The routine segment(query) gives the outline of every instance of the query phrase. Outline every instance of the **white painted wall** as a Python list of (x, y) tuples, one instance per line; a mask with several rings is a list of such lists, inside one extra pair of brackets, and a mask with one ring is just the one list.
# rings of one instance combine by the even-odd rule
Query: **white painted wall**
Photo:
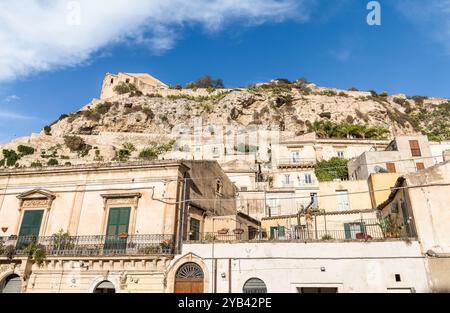
[[(265, 283), (269, 293), (296, 292), (296, 287), (337, 287), (339, 292), (385, 292), (398, 290), (402, 288), (413, 288), (417, 292), (428, 292), (428, 286), (424, 263), (418, 242), (388, 241), (384, 242), (365, 242), (293, 243), (254, 243), (184, 244), (182, 254), (173, 260), (172, 264), (178, 259), (191, 253), (202, 258), (208, 270), (209, 283), (207, 291), (212, 292), (214, 284), (213, 273), (213, 259), (217, 259), (217, 292), (229, 292), (229, 260), (231, 260), (231, 289), (233, 293), (242, 292), (242, 287), (249, 278), (256, 277), (262, 279)], [(395, 282), (395, 274), (400, 274), (401, 282)]]

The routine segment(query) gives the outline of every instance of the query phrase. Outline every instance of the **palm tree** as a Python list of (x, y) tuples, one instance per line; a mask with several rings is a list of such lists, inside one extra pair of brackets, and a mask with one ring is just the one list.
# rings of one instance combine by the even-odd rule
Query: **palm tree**
[(353, 130), (355, 126), (356, 125), (351, 124), (347, 122), (340, 123), (342, 124), (337, 125), (336, 131), (336, 135), (341, 138), (344, 137), (348, 138), (352, 137), (350, 135)]
[(370, 128), (367, 127), (367, 125), (355, 125), (354, 129), (353, 130), (353, 135), (354, 133), (355, 137), (365, 139), (368, 137), (368, 133)]

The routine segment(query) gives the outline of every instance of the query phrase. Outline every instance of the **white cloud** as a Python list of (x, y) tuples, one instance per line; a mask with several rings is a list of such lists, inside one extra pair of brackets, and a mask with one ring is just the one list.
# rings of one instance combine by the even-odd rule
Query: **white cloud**
[(26, 120), (34, 119), (34, 117), (30, 116), (28, 116), (13, 112), (9, 111), (5, 111), (1, 109), (0, 110), (0, 119)]
[(330, 50), (329, 52), (330, 56), (339, 61), (344, 62), (349, 60), (351, 56), (351, 51), (348, 49), (344, 49), (340, 50)]
[(425, 5), (423, 1), (413, 0), (406, 0), (404, 1), (399, 1), (396, 5), (398, 10), (411, 20), (411, 22), (417, 25), (425, 37), (441, 43), (446, 48), (448, 53), (450, 53), (450, 0), (429, 0)]
[(211, 32), (219, 31), (229, 22), (238, 22), (246, 27), (267, 22), (278, 22), (286, 19), (307, 20), (309, 4), (316, 0), (142, 0), (89, 0), (67, 1), (32, 0), (1, 0), (0, 8), (0, 81), (11, 80), (37, 72), (73, 66), (89, 61), (90, 56), (106, 45), (125, 41), (148, 45), (153, 51), (162, 52), (173, 47), (178, 36), (185, 27), (198, 24), (203, 26), (206, 31)]
[(14, 94), (10, 95), (4, 98), (3, 101), (4, 102), (9, 103), (11, 102), (20, 100), (20, 97)]

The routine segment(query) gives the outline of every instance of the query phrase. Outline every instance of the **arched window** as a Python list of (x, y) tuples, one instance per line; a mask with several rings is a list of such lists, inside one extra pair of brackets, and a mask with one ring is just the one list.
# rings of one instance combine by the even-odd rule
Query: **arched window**
[(187, 279), (194, 280), (196, 279), (203, 280), (204, 275), (202, 270), (198, 264), (190, 262), (183, 265), (179, 268), (176, 274), (176, 278), (179, 279)]
[(247, 280), (243, 287), (243, 293), (267, 293), (267, 288), (265, 284), (261, 279), (257, 278), (249, 278), (251, 279)]
[(98, 284), (94, 291), (94, 293), (114, 293), (116, 292), (115, 287), (110, 281), (103, 281), (99, 284)]

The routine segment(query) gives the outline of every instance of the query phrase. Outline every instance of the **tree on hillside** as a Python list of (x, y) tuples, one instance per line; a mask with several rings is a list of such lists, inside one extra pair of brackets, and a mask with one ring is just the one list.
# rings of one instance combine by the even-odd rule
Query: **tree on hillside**
[(217, 80), (212, 79), (210, 75), (204, 75), (204, 76), (198, 79), (193, 82), (188, 83), (185, 87), (190, 89), (197, 88), (218, 88), (216, 89), (224, 88), (223, 80), (221, 78), (215, 79)]

